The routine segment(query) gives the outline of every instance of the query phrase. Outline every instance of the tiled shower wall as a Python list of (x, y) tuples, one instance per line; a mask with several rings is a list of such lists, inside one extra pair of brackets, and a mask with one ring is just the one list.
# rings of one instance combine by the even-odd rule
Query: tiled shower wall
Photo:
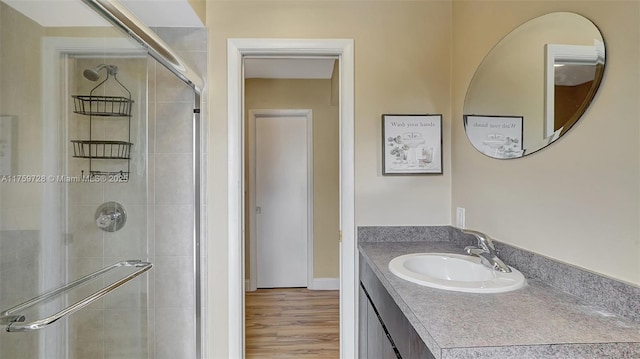
[[(145, 56), (134, 58), (81, 58), (71, 59), (73, 95), (86, 95), (96, 86), (97, 95), (126, 96), (126, 92), (110, 77), (103, 85), (85, 79), (82, 75), (83, 70), (104, 63), (119, 67), (117, 78), (132, 94), (133, 104), (130, 130), (132, 145), (129, 182), (121, 183), (69, 183), (67, 187), (67, 217), (69, 237), (66, 242), (68, 280), (77, 278), (123, 260), (147, 258), (149, 236), (147, 232), (148, 204), (147, 184), (148, 180), (146, 147), (147, 143), (147, 108), (146, 104), (148, 61)], [(68, 320), (68, 345), (69, 359), (86, 359), (146, 358), (150, 347), (148, 308), (150, 296), (147, 276), (143, 275), (133, 280), (100, 300), (70, 316)], [(128, 141), (129, 126), (127, 117), (93, 117), (91, 128), (92, 140), (111, 140)], [(102, 231), (96, 226), (94, 214), (101, 203), (115, 201), (123, 205), (127, 214), (127, 222), (120, 230), (113, 232)], [(84, 115), (69, 114), (67, 147), (72, 147), (68, 140), (89, 139), (89, 117)], [(70, 302), (78, 301), (105, 286), (117, 278), (107, 278), (90, 283), (70, 293)], [(68, 176), (75, 177), (88, 172), (88, 159), (74, 158), (68, 153)], [(127, 160), (93, 160), (93, 168), (104, 168), (109, 166), (111, 170), (127, 170)], [(101, 80), (106, 77), (103, 70)], [(70, 95), (66, 100), (72, 103)]]
[[(149, 124), (149, 138), (150, 204), (149, 211), (152, 221), (150, 232), (155, 239), (150, 250), (154, 264), (154, 302), (150, 309), (154, 316), (155, 346), (152, 350), (156, 359), (190, 359), (196, 357), (195, 305), (194, 256), (193, 236), (194, 214), (193, 159), (193, 127), (194, 91), (179, 80), (160, 64), (150, 59)], [(207, 48), (207, 31), (203, 28), (159, 28), (155, 30), (201, 78), (206, 78)], [(206, 208), (203, 200), (201, 210), (203, 215)], [(206, 118), (206, 113), (202, 113), (203, 124)], [(206, 242), (203, 232), (202, 242)], [(201, 253), (206, 253), (202, 247)]]

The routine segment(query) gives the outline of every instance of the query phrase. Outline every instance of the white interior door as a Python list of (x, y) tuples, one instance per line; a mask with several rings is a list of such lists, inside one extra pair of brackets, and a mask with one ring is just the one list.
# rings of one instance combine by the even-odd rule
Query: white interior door
[(257, 288), (290, 287), (307, 287), (307, 234), (308, 188), (307, 120), (306, 116), (274, 116), (272, 117), (257, 117), (255, 125), (255, 152), (256, 164), (255, 171), (257, 262)]

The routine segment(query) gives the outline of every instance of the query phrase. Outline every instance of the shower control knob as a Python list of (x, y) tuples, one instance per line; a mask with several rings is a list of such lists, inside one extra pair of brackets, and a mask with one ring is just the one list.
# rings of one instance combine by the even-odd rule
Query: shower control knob
[(120, 229), (125, 225), (127, 216), (124, 207), (120, 204), (116, 202), (107, 202), (99, 206), (95, 214), (95, 218), (96, 224), (101, 230), (109, 232), (114, 232)]

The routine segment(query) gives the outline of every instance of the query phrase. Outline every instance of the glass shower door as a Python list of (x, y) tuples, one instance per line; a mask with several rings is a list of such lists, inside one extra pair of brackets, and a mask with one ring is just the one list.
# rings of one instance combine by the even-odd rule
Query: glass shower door
[[(0, 311), (5, 311), (4, 319), (0, 319), (0, 359), (149, 358), (150, 352), (149, 279), (153, 272), (139, 263), (149, 260), (149, 213), (147, 143), (147, 111), (148, 61), (146, 53), (137, 43), (106, 23), (103, 27), (75, 27), (51, 24), (24, 14), (2, 1), (0, 7)], [(115, 108), (120, 98), (130, 98), (129, 109)], [(88, 109), (78, 109), (74, 100), (79, 98), (87, 100)], [(56, 319), (56, 314), (71, 307), (74, 312)], [(119, 283), (142, 269), (146, 269), (126, 282)], [(86, 152), (77, 151), (76, 143), (86, 147)], [(97, 272), (85, 282), (80, 279)], [(24, 307), (14, 308), (26, 302)]]

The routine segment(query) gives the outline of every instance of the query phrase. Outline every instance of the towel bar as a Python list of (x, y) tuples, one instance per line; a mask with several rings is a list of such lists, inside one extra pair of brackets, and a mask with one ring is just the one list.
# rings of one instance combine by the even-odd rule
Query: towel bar
[[(74, 281), (54, 290), (45, 293), (4, 311), (0, 313), (0, 325), (6, 325), (6, 332), (23, 332), (32, 331), (44, 328), (60, 319), (85, 307), (148, 270), (152, 267), (151, 263), (138, 260), (126, 260), (111, 265)], [(96, 292), (52, 315), (42, 319), (23, 324), (18, 324), (25, 321), (26, 317), (17, 313), (34, 306), (59, 294), (63, 293), (84, 283), (90, 280), (100, 276), (119, 267), (135, 267), (140, 269), (116, 281)]]

